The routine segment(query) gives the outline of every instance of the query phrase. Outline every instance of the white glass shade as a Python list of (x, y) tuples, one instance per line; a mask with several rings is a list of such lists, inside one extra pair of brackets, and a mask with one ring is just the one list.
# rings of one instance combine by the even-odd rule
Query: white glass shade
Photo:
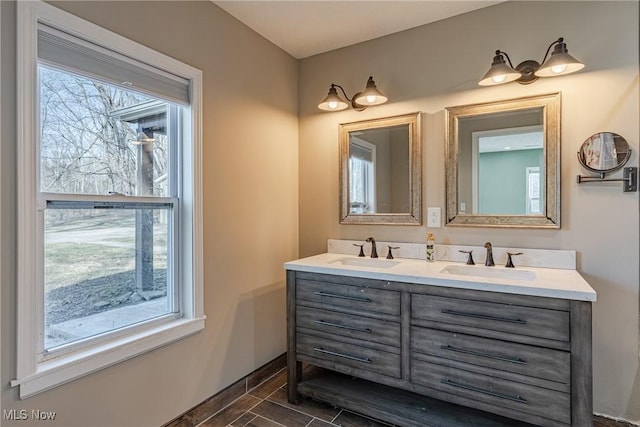
[(319, 109), (326, 111), (337, 111), (346, 109), (349, 105), (340, 98), (337, 93), (336, 89), (332, 85), (327, 96), (318, 106)]
[(539, 77), (550, 77), (560, 75), (569, 74), (581, 70), (585, 66), (566, 52), (567, 51), (558, 53), (554, 52), (550, 57), (534, 74)]
[(507, 83), (519, 79), (522, 75), (521, 73), (515, 70), (505, 62), (502, 52), (496, 51), (491, 67), (478, 83), (479, 85), (484, 86), (497, 85)]

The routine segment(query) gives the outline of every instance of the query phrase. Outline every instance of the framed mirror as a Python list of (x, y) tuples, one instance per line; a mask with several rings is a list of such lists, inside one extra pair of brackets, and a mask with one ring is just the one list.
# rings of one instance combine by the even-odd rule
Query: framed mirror
[(422, 164), (420, 126), (420, 112), (405, 115), (341, 124), (339, 126), (340, 172), (340, 224), (351, 224), (421, 225), (422, 221), (421, 208), (421, 170)]
[(446, 226), (522, 227), (533, 228), (560, 228), (560, 156), (561, 93), (544, 95), (486, 103), (458, 106), (446, 108)]

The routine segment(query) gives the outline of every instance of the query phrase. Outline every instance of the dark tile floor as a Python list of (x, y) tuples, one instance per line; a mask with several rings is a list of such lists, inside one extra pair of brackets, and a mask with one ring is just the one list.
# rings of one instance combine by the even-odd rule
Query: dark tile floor
[(287, 380), (285, 368), (262, 384), (256, 387), (222, 410), (200, 424), (200, 427), (312, 427), (329, 427), (333, 426), (352, 427), (388, 427), (388, 424), (369, 419), (348, 411), (315, 401), (306, 399), (297, 405), (289, 404), (287, 400), (286, 385)]
[[(287, 380), (286, 369), (282, 369), (265, 382), (252, 389), (231, 404), (201, 423), (198, 427), (329, 427), (333, 426), (350, 427), (388, 427), (391, 425), (353, 413), (349, 411), (309, 399), (305, 399), (298, 405), (289, 404), (287, 400), (286, 384)], [(625, 427), (631, 425), (599, 417), (594, 420), (594, 427)]]

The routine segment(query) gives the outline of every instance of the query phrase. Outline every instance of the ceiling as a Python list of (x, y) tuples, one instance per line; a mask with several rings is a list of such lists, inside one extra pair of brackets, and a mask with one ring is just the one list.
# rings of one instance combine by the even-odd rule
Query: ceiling
[(241, 0), (212, 0), (215, 4), (294, 57), (300, 59), (415, 27), (503, 2), (505, 0), (414, 0), (410, 1), (398, 0), (375, 1), (367, 0), (344, 1), (330, 0), (282, 0), (278, 1), (266, 0), (249, 1)]

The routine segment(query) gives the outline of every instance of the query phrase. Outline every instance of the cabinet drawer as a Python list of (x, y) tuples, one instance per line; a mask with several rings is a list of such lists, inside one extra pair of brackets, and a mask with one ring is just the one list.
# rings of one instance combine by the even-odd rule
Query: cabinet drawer
[(360, 316), (301, 306), (296, 307), (297, 327), (319, 331), (336, 335), (350, 337), (392, 346), (396, 347), (400, 347), (400, 324), (387, 321), (374, 319)]
[(331, 362), (330, 369), (345, 371), (344, 367), (361, 369), (374, 372), (393, 377), (400, 378), (400, 355), (361, 347), (357, 345), (349, 344), (311, 336), (303, 334), (297, 334), (297, 341), (296, 350), (299, 355), (305, 355), (317, 360), (319, 359)]
[(505, 371), (548, 380), (564, 384), (570, 384), (570, 353), (562, 351), (503, 341), (437, 330), (415, 327), (411, 327), (411, 352), (434, 356), (498, 370)]
[[(426, 295), (412, 294), (411, 299), (411, 305), (412, 319), (418, 319), (472, 327), (490, 330), (567, 342), (569, 341), (569, 312), (528, 307), (497, 303), (474, 301), (462, 299)], [(482, 335), (482, 331), (478, 329), (477, 334)]]
[(570, 398), (569, 394), (480, 374), (458, 369), (454, 369), (435, 364), (412, 359), (411, 364), (411, 381), (417, 384), (468, 399), (468, 401), (488, 404), (524, 412), (567, 424), (571, 424), (570, 405)]
[(400, 293), (396, 291), (392, 291), (381, 289), (374, 289), (363, 286), (355, 286), (305, 280), (297, 280), (296, 285), (296, 301), (309, 301), (328, 307), (340, 307), (350, 309), (395, 315), (399, 315), (400, 311)]

